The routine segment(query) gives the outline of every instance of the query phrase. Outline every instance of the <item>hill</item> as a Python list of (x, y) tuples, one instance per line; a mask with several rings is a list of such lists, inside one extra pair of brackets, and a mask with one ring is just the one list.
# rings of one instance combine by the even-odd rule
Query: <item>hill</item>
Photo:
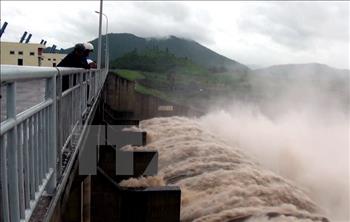
[(142, 51), (144, 52), (138, 52), (136, 49), (132, 51), (127, 53), (122, 56), (111, 62), (111, 68), (126, 69), (142, 71), (164, 73), (164, 74), (177, 73), (192, 75), (196, 75), (207, 74), (208, 70), (198, 65), (194, 64), (191, 60), (186, 57), (183, 58), (177, 57), (172, 53), (167, 50), (165, 51), (161, 50), (158, 48), (152, 48)]
[[(143, 38), (127, 33), (108, 33), (109, 44), (110, 60), (112, 61), (122, 56), (126, 53), (136, 50), (142, 52), (150, 48), (158, 48), (162, 50), (167, 50), (178, 57), (186, 57), (190, 59), (195, 63), (208, 69), (214, 72), (227, 70), (237, 73), (245, 73), (250, 70), (248, 67), (236, 61), (223, 56), (192, 40), (189, 40), (172, 36), (168, 38)], [(97, 48), (97, 39), (95, 39), (90, 42)], [(96, 60), (96, 49), (95, 52), (91, 54), (92, 59)], [(63, 51), (66, 53), (70, 52), (73, 48), (70, 48)], [(105, 41), (102, 42), (104, 48)], [(103, 36), (103, 41), (105, 37)]]

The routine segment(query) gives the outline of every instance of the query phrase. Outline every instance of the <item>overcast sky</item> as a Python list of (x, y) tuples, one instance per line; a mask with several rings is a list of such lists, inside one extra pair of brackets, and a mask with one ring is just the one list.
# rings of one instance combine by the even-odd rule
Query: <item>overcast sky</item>
[[(194, 40), (223, 55), (247, 65), (254, 64), (263, 67), (276, 64), (317, 62), (327, 64), (339, 68), (349, 68), (349, 19), (349, 2), (213, 2), (130, 2), (104, 1), (104, 13), (109, 17), (109, 32), (118, 33), (131, 33), (143, 37), (162, 37), (173, 35)], [(18, 41), (25, 30), (33, 34), (31, 42), (39, 42), (43, 38), (48, 41), (48, 45), (56, 44), (60, 48), (70, 47), (78, 42), (88, 41), (98, 37), (98, 16), (94, 11), (99, 9), (99, 1), (80, 1), (76, 2), (66, 1), (1, 1), (1, 24), (6, 20), (9, 24), (2, 37), (2, 41)]]

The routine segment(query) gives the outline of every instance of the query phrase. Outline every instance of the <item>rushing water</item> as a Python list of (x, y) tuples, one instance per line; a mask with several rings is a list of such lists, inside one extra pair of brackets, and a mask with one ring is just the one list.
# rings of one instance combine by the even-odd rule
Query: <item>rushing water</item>
[[(230, 145), (225, 141), (206, 130), (201, 121), (180, 117), (172, 117), (168, 118), (156, 118), (140, 122), (140, 128), (147, 131), (148, 148), (159, 150), (159, 179), (150, 178), (150, 185), (160, 184), (177, 185), (181, 187), (182, 192), (181, 221), (231, 221), (235, 219), (253, 216), (245, 221), (267, 221), (270, 215), (281, 215), (271, 218), (271, 221), (321, 221), (323, 212), (308, 196), (304, 190), (298, 187), (292, 182), (262, 167), (247, 156), (241, 147)], [(143, 177), (138, 185), (133, 179), (130, 186), (135, 186), (148, 184)], [(121, 185), (128, 186), (128, 180)]]
[[(17, 114), (43, 101), (44, 100), (45, 88), (45, 81), (41, 80), (32, 80), (28, 81), (18, 81), (16, 84), (16, 112)], [(1, 87), (0, 91), (1, 95), (1, 110), (0, 108), (1, 113), (0, 120), (3, 121), (6, 117), (6, 84), (2, 84)]]

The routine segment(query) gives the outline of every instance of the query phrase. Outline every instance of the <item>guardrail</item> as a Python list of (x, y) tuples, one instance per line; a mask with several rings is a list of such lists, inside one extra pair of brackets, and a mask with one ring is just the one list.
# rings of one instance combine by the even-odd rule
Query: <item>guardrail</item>
[[(1, 86), (6, 88), (6, 114), (6, 119), (1, 122), (0, 139), (0, 163), (1, 167), (0, 174), (0, 220), (7, 222), (29, 221), (31, 215), (44, 191), (53, 194), (61, 177), (63, 153), (72, 141), (75, 134), (80, 136), (79, 131), (86, 125), (85, 118), (89, 113), (89, 108), (99, 95), (107, 75), (107, 70), (89, 70), (73, 68), (29, 67), (24, 67), (8, 65), (1, 65)], [(18, 114), (16, 112), (16, 83), (23, 80), (46, 80), (44, 101)]]

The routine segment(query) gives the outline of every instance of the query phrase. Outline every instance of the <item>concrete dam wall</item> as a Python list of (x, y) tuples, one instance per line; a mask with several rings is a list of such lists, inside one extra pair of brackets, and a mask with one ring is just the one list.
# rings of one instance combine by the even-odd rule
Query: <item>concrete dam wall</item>
[(114, 74), (110, 73), (107, 78), (105, 87), (104, 91), (102, 95), (106, 106), (109, 111), (113, 112), (114, 118), (125, 119), (136, 119), (141, 120), (150, 118), (155, 117), (164, 117), (177, 115), (186, 116), (192, 116), (203, 115), (200, 111), (184, 106), (172, 103), (168, 101), (163, 100), (157, 97), (143, 94), (139, 93), (135, 91), (135, 82), (124, 79)]

